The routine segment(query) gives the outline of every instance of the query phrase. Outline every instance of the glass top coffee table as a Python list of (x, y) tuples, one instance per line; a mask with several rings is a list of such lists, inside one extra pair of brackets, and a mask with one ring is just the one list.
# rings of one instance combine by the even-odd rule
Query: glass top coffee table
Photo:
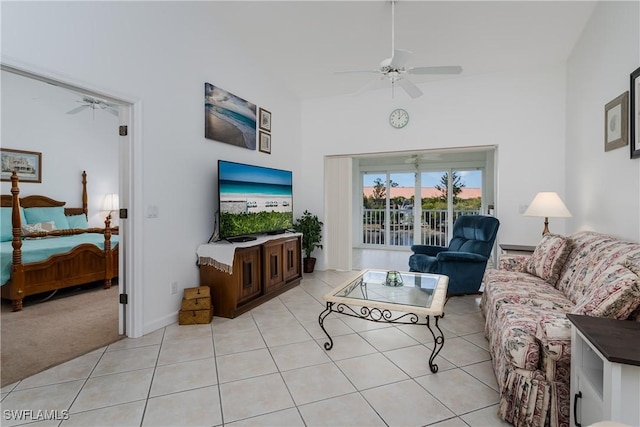
[[(324, 296), (326, 308), (319, 316), (319, 325), (330, 340), (323, 345), (326, 350), (331, 350), (334, 342), (324, 327), (324, 319), (332, 312), (376, 322), (381, 322), (405, 324), (426, 325), (434, 339), (434, 347), (428, 364), (432, 372), (438, 372), (438, 366), (433, 361), (444, 345), (444, 336), (438, 325), (438, 319), (443, 316), (448, 284), (448, 276), (413, 272), (403, 272), (369, 269), (360, 272), (354, 277), (340, 285)], [(430, 317), (434, 318), (435, 331), (431, 326)]]

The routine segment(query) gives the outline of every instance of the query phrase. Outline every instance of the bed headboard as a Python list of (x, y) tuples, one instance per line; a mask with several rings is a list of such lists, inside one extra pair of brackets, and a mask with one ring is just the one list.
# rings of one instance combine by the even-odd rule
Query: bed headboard
[[(40, 195), (31, 195), (19, 198), (20, 205), (22, 208), (43, 207), (59, 207), (64, 206), (67, 202), (59, 201)], [(86, 185), (86, 171), (83, 171), (82, 176), (82, 207), (73, 208), (65, 207), (64, 209), (65, 215), (71, 215), (88, 214), (88, 199)], [(13, 195), (1, 195), (0, 204), (1, 207), (12, 207)], [(12, 186), (12, 194), (13, 192), (13, 184)], [(16, 190), (17, 188), (17, 181), (16, 183)]]

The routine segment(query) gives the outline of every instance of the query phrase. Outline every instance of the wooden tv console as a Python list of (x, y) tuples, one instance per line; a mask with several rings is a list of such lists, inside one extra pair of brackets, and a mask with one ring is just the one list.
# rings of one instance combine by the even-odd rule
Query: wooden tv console
[(235, 254), (233, 259), (232, 274), (220, 270), (213, 266), (200, 264), (200, 286), (210, 286), (215, 316), (233, 318), (298, 285), (302, 277), (301, 264), (301, 235), (294, 236), (282, 237), (277, 236), (252, 246), (244, 246), (235, 248)]

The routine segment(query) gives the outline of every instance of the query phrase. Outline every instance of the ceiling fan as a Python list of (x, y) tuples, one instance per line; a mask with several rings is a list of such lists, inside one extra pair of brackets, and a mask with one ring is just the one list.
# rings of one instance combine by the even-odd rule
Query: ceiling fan
[(93, 98), (88, 96), (84, 96), (81, 102), (77, 100), (83, 104), (67, 112), (67, 114), (76, 114), (84, 110), (89, 108), (93, 110), (94, 118), (95, 116), (95, 109), (104, 110), (108, 112), (113, 115), (118, 116), (118, 111), (117, 106), (101, 100), (96, 98)]
[(395, 49), (395, 4), (397, 0), (391, 0), (392, 10), (392, 56), (381, 61), (378, 69), (336, 71), (335, 73), (378, 73), (380, 76), (360, 90), (360, 92), (374, 86), (378, 81), (386, 78), (390, 80), (393, 98), (396, 83), (412, 98), (416, 98), (422, 96), (423, 92), (412, 82), (406, 77), (409, 74), (435, 75), (448, 74), (459, 74), (463, 71), (461, 66), (436, 66), (406, 67), (412, 52), (404, 49)]
[(440, 153), (434, 152), (432, 153), (413, 154), (404, 159), (404, 163), (410, 164), (414, 164), (417, 168), (421, 162), (426, 161), (439, 161), (443, 159), (442, 154)]

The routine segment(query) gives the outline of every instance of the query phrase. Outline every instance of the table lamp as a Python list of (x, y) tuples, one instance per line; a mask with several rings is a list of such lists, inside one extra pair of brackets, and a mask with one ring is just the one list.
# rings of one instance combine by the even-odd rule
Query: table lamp
[(110, 193), (105, 195), (105, 197), (103, 201), (102, 209), (103, 211), (107, 211), (109, 212), (108, 217), (111, 217), (112, 212), (119, 209), (119, 198), (118, 194), (112, 193)]
[(543, 235), (549, 234), (548, 221), (548, 217), (571, 217), (572, 215), (556, 192), (538, 192), (523, 215), (528, 216), (545, 217)]

